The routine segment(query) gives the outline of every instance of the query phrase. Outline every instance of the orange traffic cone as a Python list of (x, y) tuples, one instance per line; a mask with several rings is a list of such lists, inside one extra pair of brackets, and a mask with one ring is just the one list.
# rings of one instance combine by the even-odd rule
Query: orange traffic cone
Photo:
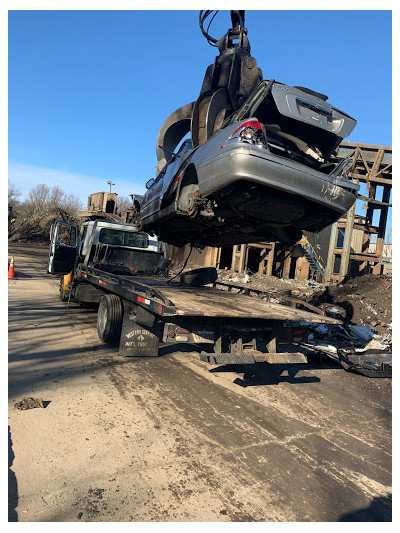
[(14, 256), (12, 256), (8, 272), (8, 279), (12, 279), (16, 277), (14, 266)]

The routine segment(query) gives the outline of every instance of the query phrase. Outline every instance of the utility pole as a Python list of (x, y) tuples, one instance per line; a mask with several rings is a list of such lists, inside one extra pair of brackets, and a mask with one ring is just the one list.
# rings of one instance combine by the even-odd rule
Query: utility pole
[(107, 183), (110, 187), (110, 195), (111, 193), (111, 189), (113, 185), (115, 185), (115, 183), (114, 183), (110, 180), (108, 181), (107, 182)]

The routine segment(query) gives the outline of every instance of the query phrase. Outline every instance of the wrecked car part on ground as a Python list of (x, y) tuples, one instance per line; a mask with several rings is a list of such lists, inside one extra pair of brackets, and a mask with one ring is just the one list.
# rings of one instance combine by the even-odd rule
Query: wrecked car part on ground
[[(189, 243), (217, 246), (276, 240), (291, 245), (301, 238), (301, 230), (317, 232), (335, 221), (353, 205), (359, 187), (348, 178), (353, 163), (351, 158), (335, 163), (331, 159), (340, 143), (355, 127), (357, 121), (327, 102), (327, 96), (306, 88), (289, 86), (274, 80), (263, 80), (261, 71), (252, 57), (244, 23), (244, 12), (232, 12), (233, 27), (218, 41), (212, 40), (221, 53), (208, 68), (198, 100), (175, 111), (162, 126), (157, 141), (158, 175), (146, 183), (147, 191), (142, 200), (135, 202), (137, 228), (157, 234), (163, 241), (180, 246)], [(191, 140), (184, 140), (176, 154), (174, 150), (190, 129)], [(200, 19), (203, 23), (206, 15), (201, 12)], [(209, 42), (212, 38), (202, 29)]]

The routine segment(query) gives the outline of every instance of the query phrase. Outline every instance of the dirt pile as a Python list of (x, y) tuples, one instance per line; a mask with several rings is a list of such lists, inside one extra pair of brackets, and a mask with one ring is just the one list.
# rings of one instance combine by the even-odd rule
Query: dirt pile
[(379, 333), (383, 333), (391, 325), (392, 319), (392, 277), (369, 274), (348, 279), (340, 284), (327, 286), (323, 294), (312, 298), (312, 303), (327, 311), (328, 314), (336, 314), (342, 318), (347, 323), (359, 325), (366, 325), (374, 329)]
[(39, 213), (35, 213), (28, 218), (16, 225), (12, 230), (9, 237), (10, 241), (15, 242), (35, 242), (44, 244), (48, 244), (50, 241), (50, 226), (57, 220), (61, 220), (77, 224), (79, 222), (67, 212), (59, 208), (55, 208), (45, 210)]

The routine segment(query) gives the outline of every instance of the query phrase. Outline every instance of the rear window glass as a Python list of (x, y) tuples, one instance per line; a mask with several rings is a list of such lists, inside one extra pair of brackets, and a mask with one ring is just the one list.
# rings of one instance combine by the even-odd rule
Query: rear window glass
[(146, 234), (138, 232), (131, 232), (107, 228), (103, 228), (100, 232), (99, 239), (100, 243), (105, 244), (124, 246), (134, 247), (141, 248), (148, 248), (148, 237)]

